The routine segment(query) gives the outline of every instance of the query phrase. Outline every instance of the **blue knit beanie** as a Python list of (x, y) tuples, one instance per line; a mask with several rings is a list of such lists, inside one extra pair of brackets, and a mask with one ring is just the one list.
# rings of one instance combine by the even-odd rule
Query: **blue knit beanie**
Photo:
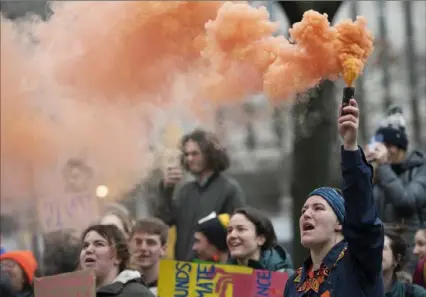
[(308, 198), (316, 195), (321, 197), (327, 201), (327, 202), (333, 210), (337, 217), (340, 223), (343, 223), (345, 219), (345, 203), (344, 199), (340, 193), (335, 189), (330, 187), (320, 187), (311, 192), (308, 196)]

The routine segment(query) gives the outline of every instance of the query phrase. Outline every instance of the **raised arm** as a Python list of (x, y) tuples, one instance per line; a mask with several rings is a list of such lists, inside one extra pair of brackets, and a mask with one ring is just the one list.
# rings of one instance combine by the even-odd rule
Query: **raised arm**
[(364, 278), (373, 282), (381, 275), (382, 257), (384, 241), (384, 235), (382, 222), (378, 218), (377, 210), (372, 193), (372, 167), (368, 164), (362, 151), (357, 143), (358, 123), (359, 113), (356, 101), (351, 98), (350, 105), (344, 108), (345, 115), (339, 117), (339, 131), (344, 141), (341, 153), (341, 166), (343, 181), (342, 191), (345, 201), (345, 221), (343, 227), (343, 232), (345, 239), (348, 243), (348, 250), (349, 254), (357, 265)]
[(166, 186), (162, 180), (159, 185), (158, 192), (158, 196), (156, 202), (155, 200), (154, 216), (159, 218), (164, 221), (167, 225), (171, 226), (175, 224), (176, 216), (175, 217), (176, 211), (176, 207), (177, 207), (175, 198), (173, 200), (175, 186)]

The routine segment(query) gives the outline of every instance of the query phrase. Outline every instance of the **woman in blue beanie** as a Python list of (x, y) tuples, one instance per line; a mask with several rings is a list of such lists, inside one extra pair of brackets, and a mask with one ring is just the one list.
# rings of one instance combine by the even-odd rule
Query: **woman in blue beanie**
[(383, 226), (377, 215), (376, 207), (372, 195), (372, 168), (366, 161), (365, 157), (357, 142), (359, 111), (355, 100), (351, 99), (350, 104), (343, 108), (344, 115), (340, 115), (338, 120), (339, 132), (344, 142), (341, 152), (341, 167), (343, 179), (342, 192), (332, 188), (325, 187), (317, 189), (310, 193), (301, 211), (299, 222), (302, 245), (310, 250), (310, 256), (292, 278), (288, 281), (284, 296), (289, 297), (383, 297), (384, 293), (382, 271), (382, 254), (384, 242), (384, 235)]

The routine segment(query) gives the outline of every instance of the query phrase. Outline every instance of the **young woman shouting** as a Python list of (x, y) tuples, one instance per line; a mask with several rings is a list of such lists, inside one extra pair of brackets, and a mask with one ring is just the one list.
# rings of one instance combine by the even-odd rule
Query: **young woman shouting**
[(95, 271), (97, 288), (96, 293), (96, 297), (155, 297), (143, 282), (141, 273), (139, 271), (129, 268), (130, 253), (128, 249), (127, 242), (122, 231), (116, 225), (92, 225), (83, 232), (82, 239), (82, 248), (80, 256), (80, 264), (82, 269), (92, 269)]
[(343, 108), (344, 116), (341, 111), (338, 121), (339, 132), (344, 142), (341, 152), (341, 167), (343, 180), (342, 193), (338, 190), (326, 187), (317, 189), (310, 193), (301, 211), (299, 222), (302, 245), (310, 250), (310, 257), (289, 281), (286, 286), (285, 297), (378, 297), (384, 297), (382, 270), (382, 254), (384, 242), (383, 224), (378, 218), (375, 204), (372, 195), (372, 168), (366, 161), (365, 157), (357, 142), (359, 111), (355, 100), (351, 99), (349, 105)]

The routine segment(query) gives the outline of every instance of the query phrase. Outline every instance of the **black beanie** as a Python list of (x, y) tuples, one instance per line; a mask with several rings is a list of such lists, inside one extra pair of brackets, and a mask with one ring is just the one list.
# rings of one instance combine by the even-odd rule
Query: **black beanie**
[(218, 215), (213, 211), (211, 214), (199, 220), (197, 227), (197, 231), (203, 233), (211, 244), (215, 246), (218, 250), (223, 251), (228, 250), (226, 242), (227, 233), (227, 229), (229, 222), (229, 214), (222, 214)]
[(395, 146), (406, 151), (408, 147), (408, 137), (406, 131), (405, 117), (404, 119), (402, 108), (398, 106), (391, 106), (388, 111), (387, 116), (381, 123), (376, 133), (376, 137), (382, 139), (384, 143)]

